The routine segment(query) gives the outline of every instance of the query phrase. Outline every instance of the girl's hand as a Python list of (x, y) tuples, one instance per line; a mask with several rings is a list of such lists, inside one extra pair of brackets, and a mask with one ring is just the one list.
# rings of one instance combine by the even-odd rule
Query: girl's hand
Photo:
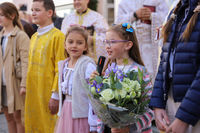
[(58, 112), (59, 106), (59, 100), (58, 100), (51, 98), (49, 102), (49, 109), (52, 115), (56, 114)]
[(20, 95), (25, 95), (26, 93), (26, 88), (25, 87), (21, 87), (20, 91)]
[(119, 128), (121, 129), (115, 128), (111, 128), (111, 132), (114, 133), (129, 133), (129, 127), (124, 127), (126, 128)]
[(189, 125), (186, 123), (176, 118), (171, 125), (167, 128), (166, 133), (185, 133)]
[(94, 71), (90, 76), (90, 80), (94, 79), (95, 77), (99, 75), (100, 74), (96, 71)]
[(164, 109), (156, 108), (154, 110), (155, 116), (155, 120), (157, 128), (162, 131), (166, 131), (167, 128), (170, 123), (170, 122), (167, 115), (165, 110)]

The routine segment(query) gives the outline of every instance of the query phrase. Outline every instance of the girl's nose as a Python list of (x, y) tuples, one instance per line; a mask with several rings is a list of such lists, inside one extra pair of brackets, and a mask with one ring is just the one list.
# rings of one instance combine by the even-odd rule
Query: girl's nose
[(74, 44), (73, 42), (71, 46), (73, 47), (77, 47), (77, 43), (74, 42)]
[(105, 45), (105, 49), (110, 49), (111, 48), (110, 45)]

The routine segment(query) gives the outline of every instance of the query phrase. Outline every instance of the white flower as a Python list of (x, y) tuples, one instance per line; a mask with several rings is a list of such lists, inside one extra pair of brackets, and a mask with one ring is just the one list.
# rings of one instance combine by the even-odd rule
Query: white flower
[(114, 91), (115, 97), (118, 101), (120, 95), (121, 98), (125, 98), (127, 94), (126, 90), (122, 89), (117, 89)]
[(141, 91), (137, 92), (137, 97), (139, 98), (141, 96), (141, 92), (139, 92)]
[(129, 84), (125, 83), (122, 82), (122, 88), (128, 92), (131, 92), (133, 88), (131, 88), (131, 86)]
[(104, 84), (106, 83), (109, 84), (110, 83), (110, 79), (105, 79), (101, 82)]
[(141, 87), (138, 81), (131, 81), (130, 83), (130, 87), (133, 88), (138, 91), (138, 89), (139, 91)]
[(96, 92), (96, 88), (95, 87), (91, 87), (91, 93), (94, 95), (98, 94)]
[(131, 91), (130, 95), (132, 99), (133, 98), (137, 95), (136, 94), (135, 91)]
[(100, 93), (100, 94), (105, 101), (108, 102), (114, 98), (114, 94), (112, 90), (110, 89), (106, 89), (104, 90)]

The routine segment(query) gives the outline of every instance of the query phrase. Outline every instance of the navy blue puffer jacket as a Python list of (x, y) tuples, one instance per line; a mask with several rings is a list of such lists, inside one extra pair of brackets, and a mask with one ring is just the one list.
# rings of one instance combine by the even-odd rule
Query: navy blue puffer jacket
[(184, 5), (186, 0), (182, 0), (183, 4), (181, 5), (183, 10), (179, 10), (176, 18), (172, 26), (172, 31), (170, 34), (166, 43), (163, 47), (161, 56), (161, 60), (157, 76), (154, 84), (154, 88), (150, 102), (150, 106), (154, 108), (165, 108), (167, 99), (167, 94), (170, 87), (169, 76), (169, 55), (172, 47), (172, 43), (175, 43), (175, 52), (173, 64), (173, 68), (171, 85), (173, 96), (175, 102), (182, 102), (177, 112), (175, 117), (189, 124), (194, 125), (197, 123), (200, 118), (200, 13), (198, 14), (198, 18), (195, 26), (188, 42), (185, 42), (178, 39), (184, 31), (190, 19), (193, 14), (193, 10), (197, 7), (198, 0), (189, 0), (189, 8), (185, 8)]

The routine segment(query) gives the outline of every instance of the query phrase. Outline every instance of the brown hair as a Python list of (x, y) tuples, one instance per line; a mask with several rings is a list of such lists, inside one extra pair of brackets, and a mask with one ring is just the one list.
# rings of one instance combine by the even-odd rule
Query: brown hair
[(5, 17), (11, 20), (12, 20), (12, 16), (14, 16), (13, 23), (14, 26), (18, 26), (22, 31), (23, 29), (23, 27), (19, 18), (19, 14), (17, 9), (15, 5), (9, 2), (5, 2), (1, 4), (0, 5), (0, 9)]
[[(87, 49), (87, 50), (82, 53), (85, 55), (89, 54), (88, 53), (88, 40), (87, 42), (88, 38), (88, 34), (89, 35), (87, 31), (87, 29), (86, 31), (83, 27), (77, 26), (74, 26), (70, 27), (67, 31), (66, 38), (67, 40), (68, 35), (73, 32), (77, 33), (83, 36), (83, 38), (84, 38)], [(67, 54), (69, 57), (68, 53)]]
[(33, 2), (43, 2), (43, 7), (44, 7), (46, 11), (51, 10), (53, 11), (52, 19), (54, 22), (55, 16), (55, 6), (53, 0), (33, 0)]
[[(181, 0), (180, 0), (178, 4), (176, 6), (171, 16), (170, 17), (170, 18), (164, 26), (163, 25), (162, 35), (164, 39), (164, 43), (166, 42), (168, 37), (171, 32), (172, 24), (180, 7), (181, 5)], [(181, 36), (181, 39), (187, 42), (188, 41), (194, 27), (196, 23), (198, 17), (198, 13), (200, 12), (197, 11), (195, 12), (194, 13), (190, 19), (185, 30)], [(200, 5), (200, 0), (199, 0), (198, 5)]]
[[(198, 15), (200, 11), (194, 11), (194, 13), (190, 19), (189, 23), (188, 23), (186, 28), (182, 35), (182, 39), (185, 41), (188, 41), (191, 34), (195, 25), (196, 25), (196, 22), (198, 18)], [(199, 7), (200, 5), (200, 0), (199, 0), (198, 5)]]
[[(130, 41), (134, 44), (133, 45), (129, 51), (128, 52), (129, 57), (134, 61), (139, 64), (143, 66), (144, 66), (144, 63), (143, 62), (140, 54), (138, 41), (134, 30), (132, 31), (134, 32), (127, 32), (125, 27), (122, 27), (122, 24), (117, 24), (119, 25), (114, 25), (110, 27), (110, 29), (106, 32), (111, 31), (113, 31), (117, 33), (121, 39)], [(109, 60), (107, 64), (107, 65), (111, 63), (113, 61)], [(133, 28), (132, 26), (131, 28)]]

